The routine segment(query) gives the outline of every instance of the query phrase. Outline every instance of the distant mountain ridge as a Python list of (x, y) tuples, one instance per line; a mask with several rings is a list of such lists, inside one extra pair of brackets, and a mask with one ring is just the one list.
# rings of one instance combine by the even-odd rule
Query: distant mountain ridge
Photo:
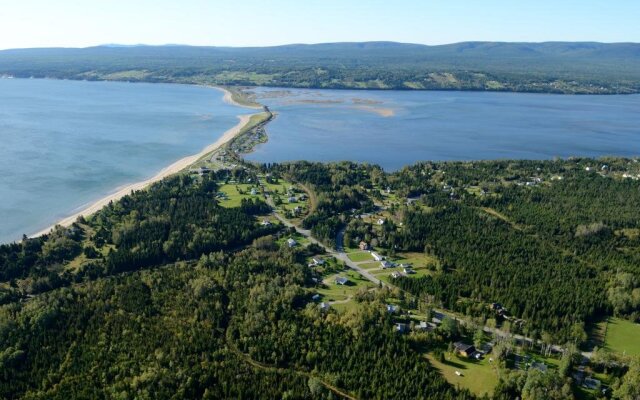
[(143, 71), (144, 78), (133, 76), (129, 80), (173, 81), (188, 76), (214, 76), (213, 83), (322, 87), (383, 88), (538, 91), (554, 91), (549, 82), (559, 81), (560, 92), (571, 91), (563, 86), (566, 82), (578, 82), (584, 93), (603, 88), (608, 92), (637, 92), (640, 88), (640, 43), (558, 42), (527, 43), (523, 42), (466, 42), (443, 45), (427, 45), (379, 41), (375, 42), (348, 42), (309, 44), (293, 44), (269, 47), (212, 47), (177, 45), (150, 46), (113, 44), (84, 48), (51, 48), (0, 50), (0, 73), (18, 76), (82, 78), (87, 79), (110, 79), (111, 74), (134, 70)]

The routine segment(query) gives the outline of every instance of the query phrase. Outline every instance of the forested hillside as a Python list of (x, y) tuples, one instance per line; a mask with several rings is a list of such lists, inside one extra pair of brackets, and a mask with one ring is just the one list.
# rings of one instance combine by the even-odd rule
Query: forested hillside
[[(0, 398), (212, 398), (387, 398), (464, 399), (472, 396), (454, 389), (424, 360), (417, 358), (409, 343), (392, 332), (392, 322), (380, 302), (370, 303), (364, 311), (344, 319), (333, 311), (323, 311), (310, 298), (309, 289), (317, 285), (304, 260), (318, 250), (281, 248), (276, 242), (283, 227), (259, 224), (253, 214), (265, 214), (265, 202), (244, 200), (240, 207), (224, 208), (215, 200), (217, 174), (199, 179), (183, 175), (155, 184), (150, 190), (135, 193), (107, 207), (88, 220), (80, 220), (69, 229), (60, 228), (47, 236), (0, 247), (3, 297), (0, 320)], [(233, 176), (240, 181), (252, 180), (241, 169)]]
[[(42, 237), (0, 246), (0, 398), (381, 398), (467, 399), (479, 397), (536, 399), (603, 398), (633, 399), (627, 395), (638, 389), (637, 360), (598, 341), (593, 328), (612, 317), (634, 330), (640, 315), (638, 268), (640, 249), (640, 165), (632, 159), (420, 163), (390, 174), (375, 166), (344, 162), (332, 164), (302, 162), (267, 165), (246, 164), (205, 174), (180, 174), (112, 203), (96, 214)], [(273, 201), (288, 196), (310, 197), (308, 210), (297, 214)], [(585, 389), (585, 373), (606, 382), (606, 391)], [(326, 247), (301, 234), (305, 228)], [(459, 348), (475, 344), (473, 354)]]
[(568, 42), (524, 43), (471, 42), (434, 46), (381, 42), (337, 43), (250, 48), (171, 46), (104, 46), (80, 49), (24, 49), (0, 51), (0, 75), (23, 77), (194, 83), (226, 85), (252, 85), (323, 88), (484, 90), (565, 93), (638, 93), (640, 89), (640, 45), (632, 43), (574, 43)]

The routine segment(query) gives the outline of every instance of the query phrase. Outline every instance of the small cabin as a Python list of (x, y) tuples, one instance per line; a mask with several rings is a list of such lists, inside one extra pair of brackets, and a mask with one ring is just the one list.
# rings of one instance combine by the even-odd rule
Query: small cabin
[(462, 342), (457, 342), (455, 343), (454, 344), (456, 353), (462, 356), (469, 358), (471, 358), (476, 351), (475, 347), (473, 345), (469, 345)]

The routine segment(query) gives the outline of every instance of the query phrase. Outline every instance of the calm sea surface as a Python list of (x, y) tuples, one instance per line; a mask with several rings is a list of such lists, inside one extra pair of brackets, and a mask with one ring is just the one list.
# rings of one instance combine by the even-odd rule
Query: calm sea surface
[(279, 114), (267, 128), (269, 140), (246, 158), (260, 162), (278, 162), (303, 159), (321, 161), (355, 160), (379, 164), (389, 171), (421, 160), (537, 159), (550, 159), (554, 157), (615, 155), (620, 156), (640, 156), (640, 95), (622, 96), (568, 96), (514, 93), (458, 92), (362, 91), (255, 89), (259, 99)]
[(43, 80), (0, 79), (0, 242), (16, 240), (23, 234), (32, 234), (71, 214), (83, 206), (105, 196), (121, 186), (148, 178), (176, 160), (195, 153), (214, 141), (239, 121), (235, 116), (247, 111), (224, 103), (220, 91), (200, 87), (159, 84), (140, 84)]

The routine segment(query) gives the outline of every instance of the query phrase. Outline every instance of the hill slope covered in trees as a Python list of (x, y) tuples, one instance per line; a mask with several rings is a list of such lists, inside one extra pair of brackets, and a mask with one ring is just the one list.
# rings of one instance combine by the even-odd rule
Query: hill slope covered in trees
[(469, 42), (435, 46), (386, 42), (366, 42), (362, 43), (335, 43), (254, 48), (169, 46), (102, 46), (78, 49), (69, 48), (21, 49), (0, 51), (0, 74), (22, 77), (38, 77), (166, 82), (329, 88), (488, 90), (566, 93), (637, 93), (640, 89), (640, 44), (630, 43), (552, 42), (542, 43)]

